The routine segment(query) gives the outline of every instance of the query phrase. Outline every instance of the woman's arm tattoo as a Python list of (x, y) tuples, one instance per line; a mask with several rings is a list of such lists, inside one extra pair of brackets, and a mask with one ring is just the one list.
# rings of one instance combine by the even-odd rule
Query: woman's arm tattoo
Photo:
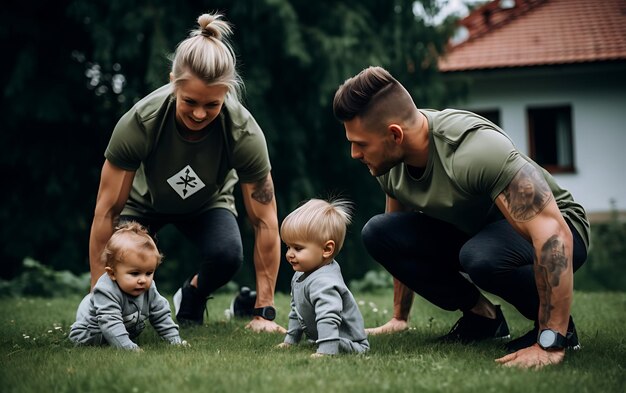
[(274, 193), (273, 184), (270, 180), (269, 176), (255, 183), (253, 189), (252, 195), (251, 195), (253, 199), (260, 203), (267, 205), (272, 201)]
[(517, 221), (527, 221), (533, 218), (542, 211), (553, 196), (551, 191), (546, 181), (536, 168), (532, 164), (527, 164), (521, 168), (510, 183), (503, 192), (508, 210), (512, 218)]

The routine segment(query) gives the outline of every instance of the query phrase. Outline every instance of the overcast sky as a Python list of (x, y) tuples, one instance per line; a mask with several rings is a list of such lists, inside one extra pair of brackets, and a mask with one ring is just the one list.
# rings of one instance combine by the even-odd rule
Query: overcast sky
[(420, 2), (415, 2), (414, 12), (422, 17), (427, 23), (436, 25), (440, 23), (449, 15), (455, 14), (461, 17), (465, 17), (468, 13), (467, 3), (472, 5), (480, 3), (480, 4), (488, 2), (485, 0), (438, 0), (438, 2), (441, 7), (441, 12), (433, 17), (426, 15)]

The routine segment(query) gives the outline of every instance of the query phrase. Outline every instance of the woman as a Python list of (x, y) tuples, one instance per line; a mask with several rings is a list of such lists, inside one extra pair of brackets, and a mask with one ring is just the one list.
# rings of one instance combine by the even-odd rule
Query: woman
[(205, 305), (208, 296), (231, 279), (243, 262), (243, 248), (236, 217), (233, 189), (238, 180), (241, 185), (244, 205), (255, 230), (254, 262), (256, 273), (257, 296), (255, 314), (248, 327), (255, 331), (285, 331), (274, 322), (273, 297), (280, 259), (277, 213), (270, 163), (264, 135), (252, 116), (238, 101), (243, 84), (236, 70), (235, 54), (227, 40), (232, 31), (220, 14), (203, 14), (198, 19), (199, 28), (191, 32), (189, 37), (179, 44), (174, 55), (169, 83), (146, 96), (118, 121), (106, 150), (90, 239), (91, 287), (105, 271), (99, 257), (114, 228), (114, 223), (134, 220), (147, 227), (153, 235), (166, 224), (173, 224), (198, 247), (203, 258), (197, 273), (188, 279), (174, 297), (177, 321), (182, 324), (202, 324)]

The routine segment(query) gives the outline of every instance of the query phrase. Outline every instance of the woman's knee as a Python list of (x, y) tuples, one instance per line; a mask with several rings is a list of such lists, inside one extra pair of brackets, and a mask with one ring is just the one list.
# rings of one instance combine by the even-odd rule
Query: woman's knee
[(215, 267), (219, 266), (222, 269), (237, 271), (243, 263), (243, 248), (240, 242), (233, 242), (228, 244), (223, 243), (215, 244), (210, 247), (205, 248), (202, 256), (205, 263), (212, 265)]

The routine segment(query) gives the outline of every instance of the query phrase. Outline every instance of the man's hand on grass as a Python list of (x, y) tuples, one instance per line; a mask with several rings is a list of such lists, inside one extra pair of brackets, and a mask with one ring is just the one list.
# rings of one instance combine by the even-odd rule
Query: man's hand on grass
[(506, 367), (533, 368), (538, 369), (548, 365), (558, 364), (562, 362), (565, 354), (565, 350), (553, 350), (547, 351), (541, 348), (538, 344), (534, 344), (532, 347), (525, 348), (495, 360), (497, 362)]

